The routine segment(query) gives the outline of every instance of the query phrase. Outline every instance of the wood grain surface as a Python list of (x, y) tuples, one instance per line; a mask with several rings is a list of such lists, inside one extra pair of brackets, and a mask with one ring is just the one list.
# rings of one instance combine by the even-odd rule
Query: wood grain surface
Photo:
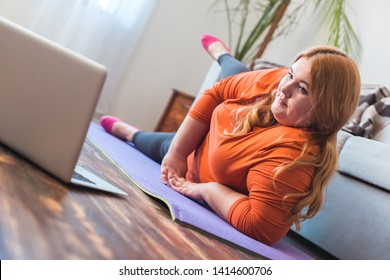
[(187, 259), (257, 259), (262, 257), (226, 243), (214, 237), (173, 221), (166, 207), (140, 190), (87, 140), (85, 144), (79, 161), (82, 166), (97, 173), (102, 177), (128, 193), (127, 197), (114, 195), (63, 183), (1, 144), (0, 146), (0, 259)]

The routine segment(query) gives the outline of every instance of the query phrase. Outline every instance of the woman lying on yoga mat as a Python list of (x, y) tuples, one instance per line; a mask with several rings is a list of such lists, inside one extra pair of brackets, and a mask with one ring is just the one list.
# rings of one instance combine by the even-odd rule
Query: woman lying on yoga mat
[(298, 55), (291, 67), (247, 72), (248, 68), (231, 56), (229, 51), (219, 39), (206, 34), (202, 39), (202, 44), (212, 57), (220, 63), (224, 78), (205, 91), (194, 104), (177, 133), (143, 132), (111, 116), (102, 117), (101, 123), (105, 130), (126, 141), (132, 141), (139, 150), (161, 164), (161, 177), (163, 182), (184, 195), (196, 200), (204, 201), (220, 216), (241, 232), (264, 243), (271, 244), (282, 238), (294, 223), (299, 231), (300, 221), (314, 216), (322, 206), (324, 190), (336, 167), (337, 161), (336, 138), (337, 132), (347, 121), (354, 111), (359, 101), (360, 79), (356, 64), (341, 51), (332, 47), (322, 46), (311, 48)]

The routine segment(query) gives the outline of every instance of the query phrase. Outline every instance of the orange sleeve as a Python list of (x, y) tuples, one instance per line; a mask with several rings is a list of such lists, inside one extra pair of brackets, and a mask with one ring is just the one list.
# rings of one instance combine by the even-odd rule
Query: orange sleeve
[(251, 169), (248, 174), (247, 179), (247, 184), (249, 193), (247, 198), (243, 198), (236, 201), (229, 210), (228, 217), (230, 224), (245, 234), (255, 239), (267, 244), (271, 244), (279, 240), (287, 233), (292, 224), (288, 222), (290, 210), (296, 203), (296, 199), (283, 199), (285, 195), (294, 193), (307, 191), (310, 187), (314, 169), (310, 166), (303, 166), (290, 169), (280, 174), (274, 181), (273, 176), (275, 168), (285, 161), (290, 161), (292, 154), (292, 148), (278, 148), (261, 163)]
[(189, 116), (190, 116), (207, 125), (210, 125), (211, 116), (215, 108), (226, 100), (231, 99), (236, 99), (239, 93), (242, 92), (246, 85), (240, 82), (244, 77), (250, 76), (251, 72), (247, 72), (234, 76), (232, 76), (215, 83), (213, 86), (205, 90), (205, 91), (198, 99), (193, 106), (189, 112)]
[[(252, 71), (242, 73), (228, 77), (216, 83), (211, 87), (205, 90), (205, 92), (199, 96), (194, 105), (189, 112), (189, 116), (209, 126), (213, 110), (220, 104), (228, 100), (237, 100), (243, 98), (250, 99), (262, 94), (269, 93), (271, 89), (275, 88), (281, 77), (289, 71), (285, 68), (277, 68), (279, 69)], [(260, 83), (259, 91), (251, 91), (251, 95), (245, 96), (246, 90), (257, 83)], [(253, 95), (254, 92), (257, 96)]]

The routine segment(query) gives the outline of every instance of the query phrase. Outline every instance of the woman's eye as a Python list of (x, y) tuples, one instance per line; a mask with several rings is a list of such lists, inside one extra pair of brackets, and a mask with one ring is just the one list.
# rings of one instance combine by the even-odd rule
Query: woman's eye
[(299, 92), (306, 95), (308, 94), (306, 89), (302, 87), (299, 87)]
[(293, 77), (292, 73), (288, 73), (287, 76), (288, 78), (293, 79)]

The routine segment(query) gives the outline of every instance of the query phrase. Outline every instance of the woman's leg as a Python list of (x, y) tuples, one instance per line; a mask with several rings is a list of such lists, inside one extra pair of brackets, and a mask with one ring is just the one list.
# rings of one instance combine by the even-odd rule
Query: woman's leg
[(139, 131), (134, 134), (132, 143), (134, 144), (137, 149), (150, 158), (157, 162), (161, 164), (162, 160), (166, 154), (175, 135), (175, 133), (155, 132), (149, 132)]
[(225, 53), (225, 54), (220, 55), (217, 60), (217, 61), (221, 67), (221, 79), (238, 74), (244, 72), (248, 72), (249, 70), (248, 66), (245, 64), (236, 59), (229, 54)]
[(232, 56), (231, 52), (227, 46), (218, 38), (211, 35), (202, 35), (201, 42), (205, 50), (209, 53), (212, 58), (218, 62), (221, 67), (221, 78), (225, 78), (242, 72), (246, 72), (250, 71), (247, 65), (236, 59)]
[(100, 121), (100, 123), (105, 130), (109, 133), (125, 141), (132, 142), (138, 150), (150, 158), (159, 163), (160, 163), (168, 150), (175, 133), (151, 132), (144, 132), (137, 128), (126, 123), (115, 117), (111, 116), (103, 116)]

